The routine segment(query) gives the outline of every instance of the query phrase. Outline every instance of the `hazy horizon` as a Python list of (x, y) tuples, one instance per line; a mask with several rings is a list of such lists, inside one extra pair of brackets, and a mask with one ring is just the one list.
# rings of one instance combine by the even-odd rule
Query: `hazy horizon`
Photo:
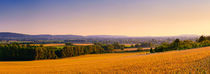
[(186, 34), (205, 35), (210, 35), (210, 28), (209, 30), (210, 24), (210, 0), (149, 0), (16, 0), (0, 0), (0, 32), (11, 32), (29, 34), (35, 35), (40, 34), (64, 35), (68, 34), (88, 36), (86, 35), (112, 35), (135, 36), (174, 36)]
[[(20, 34), (33, 35), (72, 35), (85, 36), (120, 36), (124, 37), (122, 36), (127, 37), (168, 37), (166, 36), (135, 36), (121, 35), (108, 35), (110, 34), (104, 35), (100, 34), (94, 35), (86, 35), (72, 34), (30, 34), (26, 33), (14, 32), (0, 32), (1, 33), (15, 33)], [(200, 36), (202, 35), (194, 34), (182, 34), (178, 35), (170, 35), (171, 36)], [(210, 36), (208, 35), (203, 35), (206, 36)], [(169, 36), (169, 35), (168, 35), (168, 36)]]

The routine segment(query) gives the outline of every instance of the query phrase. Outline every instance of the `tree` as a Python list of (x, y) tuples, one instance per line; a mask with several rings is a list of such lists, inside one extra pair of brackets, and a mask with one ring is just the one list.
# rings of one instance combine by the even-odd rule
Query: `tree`
[(123, 50), (124, 50), (125, 46), (124, 45), (120, 45), (120, 49)]
[(206, 39), (209, 40), (210, 40), (210, 36), (207, 36)]
[(120, 43), (119, 42), (115, 42), (112, 44), (114, 47), (114, 49), (121, 49)]
[(179, 39), (176, 39), (174, 42), (178, 44), (180, 41)]
[(99, 42), (95, 42), (94, 45), (97, 45), (102, 46), (103, 44)]
[(112, 52), (114, 48), (114, 46), (110, 44), (103, 46), (104, 50), (109, 51), (107, 52)]
[(132, 48), (136, 47), (132, 44), (131, 47)]
[(201, 36), (198, 40), (198, 42), (201, 42), (206, 40), (208, 39), (204, 36)]
[(67, 46), (73, 46), (73, 43), (68, 42), (64, 44)]
[(172, 48), (175, 48), (177, 51), (179, 49), (180, 41), (181, 40), (177, 39), (173, 42), (172, 46), (173, 44)]
[(154, 49), (155, 52), (162, 52), (170, 50), (169, 48), (171, 44), (170, 44), (166, 42), (163, 43), (159, 46)]
[(154, 52), (153, 48), (150, 48), (150, 53), (154, 53), (155, 51)]
[(138, 43), (136, 44), (135, 45), (136, 48), (140, 47), (141, 44)]

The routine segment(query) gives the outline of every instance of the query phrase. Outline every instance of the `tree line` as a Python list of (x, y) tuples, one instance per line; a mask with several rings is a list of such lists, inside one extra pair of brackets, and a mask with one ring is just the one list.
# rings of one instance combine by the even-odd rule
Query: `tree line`
[(20, 44), (16, 43), (8, 44), (0, 44), (0, 60), (3, 61), (16, 61), (29, 60), (33, 60), (50, 59), (55, 59), (69, 57), (77, 56), (81, 55), (90, 54), (94, 54), (107, 53), (111, 52), (115, 49), (119, 49), (123, 50), (125, 47), (126, 46), (118, 43), (118, 42), (111, 44), (94, 43), (94, 45), (82, 46), (75, 46), (71, 43), (69, 42), (64, 44), (66, 45), (62, 48), (52, 47), (45, 47), (41, 44), (38, 46), (36, 46), (28, 44)]
[(112, 44), (105, 44), (101, 43), (97, 42), (99, 43), (94, 43), (94, 45), (96, 45), (100, 46), (104, 48), (104, 50), (107, 50), (109, 52), (113, 51), (113, 49), (119, 49), (124, 50), (126, 48), (125, 45), (118, 43), (120, 42), (115, 42)]
[(131, 45), (131, 47), (136, 48), (149, 47), (153, 47), (155, 45), (150, 42), (140, 42), (142, 43), (138, 43), (134, 45)]
[(28, 60), (32, 60), (49, 59), (54, 59), (68, 57), (77, 56), (87, 54), (91, 54), (102, 53), (107, 52), (102, 47), (97, 45), (81, 46), (66, 46), (63, 48), (50, 47), (36, 46), (32, 46), (28, 44), (0, 44), (0, 60), (3, 61), (9, 61)]
[(195, 41), (187, 40), (182, 41), (179, 39), (174, 40), (172, 43), (163, 43), (159, 46), (154, 49), (150, 49), (151, 54), (152, 53), (157, 52), (161, 52), (175, 50), (181, 50), (195, 48), (203, 47), (210, 46), (210, 37), (201, 36), (198, 40)]

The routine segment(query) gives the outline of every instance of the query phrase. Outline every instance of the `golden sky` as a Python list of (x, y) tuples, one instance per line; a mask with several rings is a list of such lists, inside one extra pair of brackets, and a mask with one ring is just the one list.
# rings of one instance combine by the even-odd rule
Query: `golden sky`
[(0, 1), (0, 32), (14, 32), (32, 34), (65, 34), (88, 35), (116, 35), (139, 36), (167, 36), (187, 34), (210, 35), (210, 0), (78, 0), (80, 1), (72, 0), (54, 0), (50, 1), (46, 0), (36, 0), (38, 1), (32, 0), (20, 0), (20, 2), (14, 0), (8, 1)]

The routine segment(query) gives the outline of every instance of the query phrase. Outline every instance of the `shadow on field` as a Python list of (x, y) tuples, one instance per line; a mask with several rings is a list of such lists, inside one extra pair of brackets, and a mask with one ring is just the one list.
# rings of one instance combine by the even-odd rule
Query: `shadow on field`
[[(35, 61), (33, 60), (28, 60), (25, 58), (0, 58), (0, 62), (8, 62), (12, 61), (10, 62), (15, 61)], [(111, 52), (99, 53), (102, 54), (115, 53), (130, 53), (143, 52), (149, 52), (149, 50), (137, 50), (129, 51), (125, 51), (121, 50), (123, 51), (115, 51)], [(56, 58), (59, 59), (64, 59), (62, 58)], [(68, 58), (70, 57), (65, 57)], [(74, 57), (76, 57), (75, 55)], [(44, 59), (43, 58), (43, 60), (44, 60)]]
[(0, 62), (11, 61), (34, 61), (32, 60), (23, 59), (11, 58), (6, 58), (2, 59), (1, 57)]

